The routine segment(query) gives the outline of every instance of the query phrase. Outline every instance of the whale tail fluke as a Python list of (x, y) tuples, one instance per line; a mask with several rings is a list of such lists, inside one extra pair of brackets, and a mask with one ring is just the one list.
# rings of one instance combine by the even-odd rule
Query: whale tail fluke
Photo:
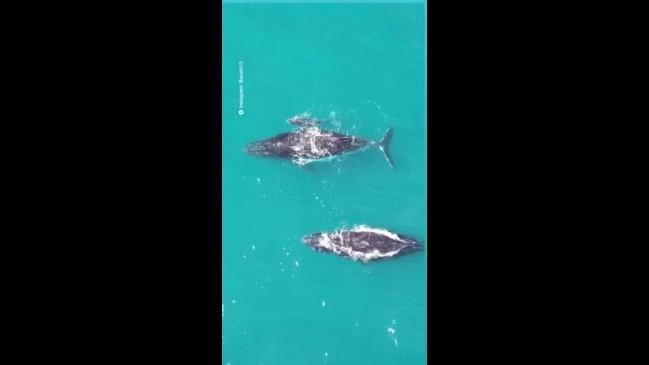
[(386, 132), (383, 138), (378, 145), (378, 147), (383, 153), (388, 163), (392, 169), (395, 169), (392, 157), (390, 151), (390, 144), (392, 137), (393, 132), (393, 128), (389, 128)]

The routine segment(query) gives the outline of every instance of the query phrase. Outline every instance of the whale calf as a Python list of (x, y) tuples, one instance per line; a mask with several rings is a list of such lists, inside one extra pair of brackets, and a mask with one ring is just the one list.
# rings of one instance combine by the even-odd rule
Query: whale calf
[(249, 144), (244, 149), (247, 154), (258, 157), (269, 157), (289, 160), (298, 165), (302, 166), (312, 162), (330, 159), (337, 156), (371, 147), (376, 147), (382, 151), (390, 167), (395, 168), (389, 149), (393, 129), (389, 128), (380, 142), (368, 140), (355, 136), (343, 134), (331, 131), (323, 130), (318, 126), (318, 121), (306, 118), (291, 118), (288, 123), (300, 126), (296, 131), (280, 134), (276, 136)]
[(291, 118), (287, 120), (287, 123), (293, 125), (303, 127), (316, 126), (322, 122), (322, 121), (310, 117), (308, 116), (300, 115)]
[(320, 252), (333, 254), (356, 261), (364, 263), (377, 260), (386, 259), (418, 251), (423, 249), (423, 245), (415, 239), (379, 228), (374, 228), (363, 225), (356, 226), (349, 230), (339, 230), (332, 232), (319, 232), (307, 235), (302, 238), (303, 242), (314, 250)]

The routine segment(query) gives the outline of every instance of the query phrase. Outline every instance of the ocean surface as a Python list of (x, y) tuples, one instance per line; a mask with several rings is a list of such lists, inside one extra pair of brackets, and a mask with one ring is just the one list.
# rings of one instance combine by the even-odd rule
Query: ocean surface
[[(312, 250), (301, 242), (302, 235), (363, 224), (413, 236), (427, 245), (426, 204), (426, 156), (425, 21), (424, 4), (332, 4), (224, 3), (223, 12), (222, 219), (222, 329), (223, 365), (391, 364), (417, 365), (426, 363), (426, 251), (366, 265)], [(390, 169), (380, 150), (373, 148), (328, 162), (319, 162), (305, 169), (284, 161), (251, 157), (242, 152), (247, 143), (292, 130), (286, 119), (305, 113), (329, 121), (327, 128), (378, 141), (389, 127), (395, 127), (391, 147), (396, 169)]]

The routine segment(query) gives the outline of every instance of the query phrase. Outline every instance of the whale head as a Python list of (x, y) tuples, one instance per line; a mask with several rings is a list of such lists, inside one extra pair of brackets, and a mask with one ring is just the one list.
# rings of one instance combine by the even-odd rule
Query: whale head
[(247, 145), (244, 149), (245, 153), (252, 156), (262, 157), (266, 157), (274, 155), (275, 153), (273, 146), (271, 143), (264, 141), (260, 141), (258, 142), (254, 142)]
[(315, 233), (307, 235), (302, 238), (302, 242), (307, 245), (313, 248), (315, 248), (319, 247), (322, 234), (322, 233), (317, 232), (319, 233)]
[(244, 148), (244, 152), (251, 156), (262, 157), (283, 157), (290, 156), (291, 151), (289, 141), (286, 140), (288, 133), (284, 133), (274, 137), (260, 141), (256, 141), (249, 144)]

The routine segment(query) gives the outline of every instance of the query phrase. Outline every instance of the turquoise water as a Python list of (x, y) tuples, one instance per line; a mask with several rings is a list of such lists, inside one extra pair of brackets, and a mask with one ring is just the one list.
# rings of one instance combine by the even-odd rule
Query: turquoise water
[[(367, 265), (315, 252), (299, 240), (308, 233), (365, 224), (416, 237), (428, 245), (426, 221), (425, 21), (424, 4), (223, 4), (223, 142), (222, 332), (223, 364), (237, 365), (384, 364), (424, 365), (426, 358), (426, 251)], [(331, 119), (330, 128), (378, 141), (389, 126), (395, 128), (391, 147), (396, 169), (391, 170), (378, 149), (371, 149), (325, 163), (316, 163), (308, 171), (284, 161), (252, 158), (241, 151), (247, 143), (292, 130), (286, 119), (307, 112), (317, 118)], [(239, 62), (242, 62), (243, 115), (240, 115)]]

